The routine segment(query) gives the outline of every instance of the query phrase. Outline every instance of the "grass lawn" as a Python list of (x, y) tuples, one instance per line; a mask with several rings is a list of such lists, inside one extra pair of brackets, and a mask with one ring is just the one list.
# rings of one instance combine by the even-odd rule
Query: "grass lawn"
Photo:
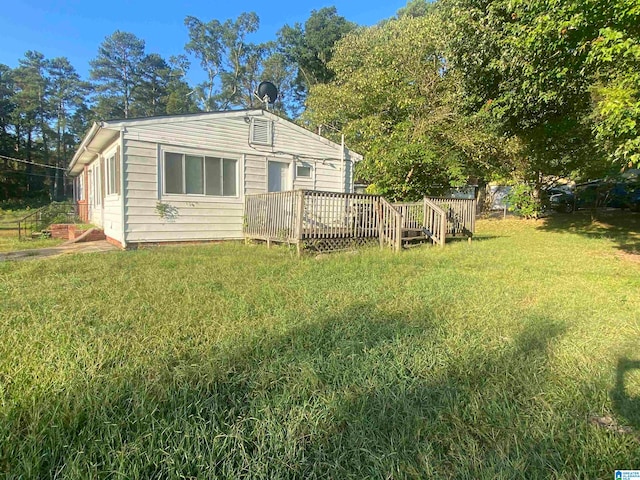
[(398, 255), (372, 250), (299, 260), (287, 249), (233, 244), (162, 248), (0, 264), (0, 475), (9, 478), (412, 478), (613, 478), (614, 469), (640, 469), (640, 264), (633, 253), (640, 243), (640, 216), (611, 217), (594, 224), (583, 214), (545, 221), (480, 221), (478, 238), (472, 244), (453, 242), (445, 248), (415, 248)]
[(0, 209), (0, 253), (22, 250), (51, 247), (64, 242), (58, 239), (42, 238), (31, 239), (20, 241), (18, 237), (18, 221), (31, 213), (35, 209), (5, 210)]

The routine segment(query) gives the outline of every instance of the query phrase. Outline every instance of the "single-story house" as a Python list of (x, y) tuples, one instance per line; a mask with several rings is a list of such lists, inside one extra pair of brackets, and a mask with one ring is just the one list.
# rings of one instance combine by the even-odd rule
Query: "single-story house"
[(69, 173), (74, 179), (74, 198), (87, 221), (103, 229), (109, 241), (123, 247), (149, 243), (243, 239), (244, 195), (300, 189), (350, 193), (354, 191), (353, 165), (363, 157), (344, 146), (333, 142), (269, 111), (254, 109), (95, 122), (81, 143), (70, 164)]

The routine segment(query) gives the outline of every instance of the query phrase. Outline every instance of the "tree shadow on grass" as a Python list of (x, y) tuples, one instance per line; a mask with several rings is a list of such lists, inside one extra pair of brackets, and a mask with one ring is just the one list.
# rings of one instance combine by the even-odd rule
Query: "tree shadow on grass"
[(539, 229), (554, 232), (568, 232), (578, 234), (588, 238), (609, 238), (617, 244), (617, 248), (626, 253), (634, 255), (640, 255), (640, 214), (626, 211), (598, 211), (594, 213), (587, 211), (579, 211), (572, 214), (559, 214), (546, 217)]
[[(488, 241), (500, 238), (504, 238), (503, 236), (497, 235), (474, 234), (472, 238), (472, 243)], [(452, 243), (469, 242), (468, 237), (460, 235), (456, 236), (447, 236), (446, 243)]]
[(542, 318), (525, 318), (518, 334), (497, 343), (469, 334), (476, 342), (453, 338), (445, 322), (435, 322), (431, 310), (396, 313), (367, 303), (352, 305), (337, 314), (320, 319), (298, 319), (271, 331), (249, 332), (223, 348), (212, 342), (206, 351), (170, 348), (150, 366), (123, 374), (117, 366), (127, 360), (117, 359), (93, 378), (81, 379), (61, 392), (29, 398), (13, 407), (0, 426), (0, 471), (10, 476), (78, 478), (124, 476), (131, 478), (346, 478), (525, 478), (544, 477), (553, 471), (569, 473), (582, 456), (571, 459), (558, 452), (558, 429), (564, 426), (560, 417), (549, 414), (542, 399), (549, 379), (548, 362), (551, 346), (565, 331), (564, 324)]
[(628, 374), (638, 370), (640, 374), (640, 360), (632, 360), (628, 358), (619, 358), (616, 370), (616, 380), (614, 388), (611, 393), (614, 411), (628, 425), (632, 427), (636, 434), (640, 439), (640, 396), (629, 394), (626, 386)]

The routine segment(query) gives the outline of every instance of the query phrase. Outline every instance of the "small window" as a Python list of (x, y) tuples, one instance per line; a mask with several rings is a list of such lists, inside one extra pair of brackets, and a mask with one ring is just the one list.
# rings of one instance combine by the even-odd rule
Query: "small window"
[(106, 159), (106, 195), (110, 195), (117, 194), (118, 190), (117, 181), (118, 181), (117, 174), (117, 170), (116, 157), (115, 153)]
[(237, 160), (205, 156), (165, 152), (163, 176), (164, 182), (164, 194), (204, 195), (211, 196), (237, 196)]
[(251, 143), (263, 145), (272, 145), (273, 141), (272, 122), (268, 120), (259, 118), (252, 118), (250, 133)]
[(94, 170), (94, 201), (96, 206), (101, 206), (101, 198), (102, 194), (101, 189), (101, 182), (100, 161), (96, 161), (96, 166)]
[(312, 174), (312, 171), (311, 166), (303, 165), (297, 165), (296, 168), (296, 177), (299, 178), (311, 178)]
[(77, 178), (77, 200), (81, 201), (84, 200), (84, 172), (83, 170)]

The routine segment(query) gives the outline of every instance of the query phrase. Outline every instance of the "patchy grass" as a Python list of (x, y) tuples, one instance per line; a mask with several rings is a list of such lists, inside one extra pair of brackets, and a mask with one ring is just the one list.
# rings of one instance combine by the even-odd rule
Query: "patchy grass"
[(299, 260), (285, 249), (229, 244), (157, 249), (0, 264), (0, 330), (0, 471), (5, 477), (254, 478), (611, 478), (615, 469), (640, 468), (640, 351), (640, 266), (617, 256), (617, 239), (562, 230), (558, 224), (509, 220), (479, 222), (480, 237), (471, 244), (456, 241), (444, 248), (416, 248), (398, 255), (374, 250)]
[(7, 210), (0, 209), (0, 253), (4, 253), (13, 251), (26, 250), (49, 247), (57, 245), (63, 242), (63, 240), (46, 238), (31, 238), (21, 241), (18, 237), (18, 221), (33, 212), (33, 209)]
[(24, 250), (30, 250), (40, 248), (45, 248), (55, 246), (61, 244), (65, 240), (46, 238), (47, 237), (37, 238), (31, 238), (24, 240), (19, 240), (17, 227), (16, 229), (3, 228), (0, 225), (0, 253), (10, 252)]

